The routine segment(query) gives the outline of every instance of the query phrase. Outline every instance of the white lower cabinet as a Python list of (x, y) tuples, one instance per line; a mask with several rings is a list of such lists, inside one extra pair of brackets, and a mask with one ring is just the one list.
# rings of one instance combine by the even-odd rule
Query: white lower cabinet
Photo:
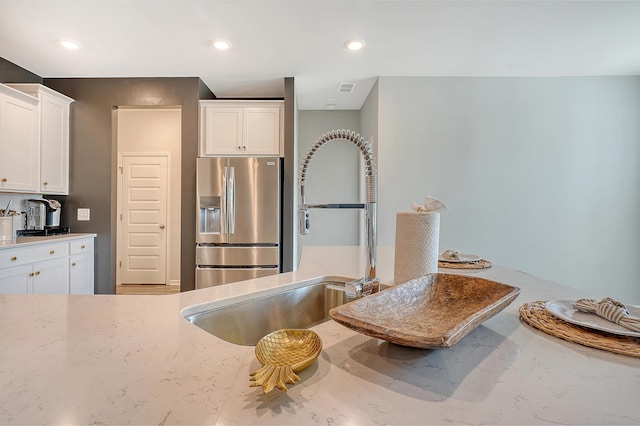
[(65, 257), (61, 257), (46, 261), (0, 270), (0, 292), (6, 294), (68, 294), (68, 268)]
[(0, 293), (5, 294), (28, 294), (33, 282), (33, 276), (30, 274), (34, 271), (32, 265), (27, 265), (25, 266), (1, 269), (0, 270)]
[(70, 242), (44, 243), (22, 248), (9, 248), (0, 250), (0, 293), (5, 294), (94, 294), (94, 264), (93, 237), (89, 238), (74, 240)]
[(69, 243), (69, 250), (70, 254), (69, 261), (69, 269), (70, 273), (69, 278), (70, 294), (94, 294), (94, 242), (93, 238), (88, 238), (73, 241)]
[(32, 294), (69, 294), (69, 270), (66, 257), (61, 257), (33, 264), (33, 281)]

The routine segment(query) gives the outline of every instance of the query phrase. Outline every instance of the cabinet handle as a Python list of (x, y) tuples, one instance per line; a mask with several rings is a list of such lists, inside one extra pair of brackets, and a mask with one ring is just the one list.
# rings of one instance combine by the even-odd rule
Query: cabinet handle
[(36, 277), (38, 275), (40, 275), (40, 271), (39, 271), (35, 272)]
[(51, 255), (55, 254), (55, 250), (50, 250), (49, 254), (50, 252), (50, 256)]
[(238, 150), (242, 150), (242, 147), (240, 146), (238, 146)]
[(7, 182), (7, 178), (2, 178), (1, 182), (2, 180), (2, 183), (6, 183)]
[(77, 266), (76, 265), (76, 262), (74, 262), (70, 265), (73, 267)]
[(246, 146), (241, 147), (244, 148), (242, 149), (246, 151)]
[(17, 259), (17, 258), (18, 257), (14, 256), (9, 260), (14, 261), (18, 260)]
[(43, 185), (46, 186), (48, 185), (48, 182), (43, 182)]
[(33, 277), (35, 275), (32, 271), (30, 274), (29, 272), (29, 277)]
[(165, 225), (162, 224), (160, 225), (159, 226), (160, 229), (165, 229)]
[(81, 247), (81, 249), (85, 249), (86, 246), (85, 245), (81, 245), (80, 249)]

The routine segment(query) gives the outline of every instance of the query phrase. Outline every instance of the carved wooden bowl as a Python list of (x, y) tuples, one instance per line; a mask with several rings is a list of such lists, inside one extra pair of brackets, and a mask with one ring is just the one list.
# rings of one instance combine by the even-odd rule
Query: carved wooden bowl
[(519, 288), (481, 278), (461, 275), (435, 273), (420, 277), (332, 309), (329, 313), (332, 319), (345, 326), (363, 334), (401, 345), (422, 348), (433, 348), (450, 347), (484, 321), (498, 313), (512, 302), (520, 292)]

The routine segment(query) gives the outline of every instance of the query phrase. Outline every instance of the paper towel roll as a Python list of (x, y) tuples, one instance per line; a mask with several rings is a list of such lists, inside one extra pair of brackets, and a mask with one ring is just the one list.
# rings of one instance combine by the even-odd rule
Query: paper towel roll
[(394, 283), (397, 284), (405, 282), (411, 279), (438, 271), (439, 236), (440, 214), (435, 212), (419, 213), (413, 212), (407, 213), (401, 212), (396, 214), (395, 256), (394, 271)]

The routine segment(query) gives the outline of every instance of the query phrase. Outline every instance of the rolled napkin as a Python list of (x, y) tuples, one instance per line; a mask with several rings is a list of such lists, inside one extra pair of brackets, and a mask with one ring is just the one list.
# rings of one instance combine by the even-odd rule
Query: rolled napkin
[(449, 208), (442, 201), (430, 196), (427, 196), (424, 205), (419, 205), (413, 201), (412, 205), (412, 209), (417, 212), (421, 213), (428, 212), (436, 212), (446, 210)]
[(594, 313), (603, 318), (636, 332), (640, 332), (640, 318), (631, 317), (625, 305), (611, 298), (605, 298), (597, 302), (595, 299), (578, 299), (573, 305), (573, 307), (579, 310), (591, 313)]

